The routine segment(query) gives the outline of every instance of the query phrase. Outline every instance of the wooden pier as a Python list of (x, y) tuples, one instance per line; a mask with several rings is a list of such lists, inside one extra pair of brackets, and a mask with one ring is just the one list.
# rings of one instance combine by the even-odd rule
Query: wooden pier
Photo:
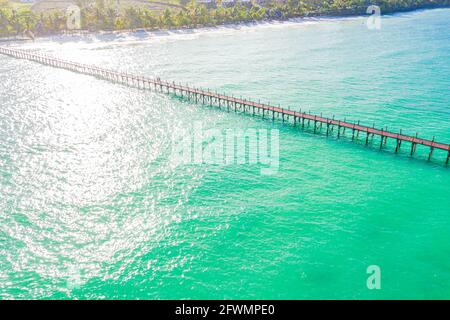
[(283, 122), (288, 121), (303, 128), (312, 125), (315, 132), (326, 126), (326, 135), (330, 134), (337, 128), (337, 138), (345, 134), (347, 129), (352, 135), (352, 140), (357, 139), (361, 133), (365, 136), (365, 143), (368, 144), (370, 139), (377, 135), (380, 139), (380, 149), (385, 145), (388, 138), (396, 141), (395, 153), (399, 151), (403, 142), (409, 143), (411, 156), (415, 153), (417, 145), (422, 145), (429, 148), (428, 159), (431, 159), (434, 149), (447, 150), (446, 164), (448, 165), (450, 158), (450, 145), (436, 141), (420, 138), (416, 136), (411, 136), (372, 127), (362, 125), (358, 122), (352, 122), (337, 120), (299, 111), (295, 111), (262, 103), (209, 91), (175, 83), (131, 74), (64, 60), (46, 55), (25, 50), (5, 47), (0, 47), (0, 53), (16, 58), (29, 60), (54, 67), (94, 76), (110, 81), (136, 87), (140, 89), (153, 90), (164, 93), (173, 94), (200, 103), (226, 108), (227, 110), (240, 111), (254, 115), (258, 114), (265, 118), (282, 118)]

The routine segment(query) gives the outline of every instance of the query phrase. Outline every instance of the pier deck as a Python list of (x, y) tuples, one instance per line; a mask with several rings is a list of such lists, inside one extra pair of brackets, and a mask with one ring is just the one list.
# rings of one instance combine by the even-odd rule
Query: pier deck
[(167, 93), (172, 93), (199, 102), (224, 106), (229, 110), (232, 109), (261, 114), (273, 118), (281, 116), (284, 122), (285, 118), (293, 120), (294, 124), (304, 126), (306, 120), (308, 125), (312, 122), (314, 126), (314, 132), (325, 124), (327, 136), (337, 126), (338, 137), (344, 134), (346, 129), (352, 130), (352, 140), (360, 133), (366, 133), (366, 144), (368, 144), (370, 136), (380, 136), (380, 148), (385, 145), (388, 138), (397, 140), (395, 151), (398, 152), (401, 147), (402, 142), (410, 143), (411, 147), (410, 155), (415, 154), (417, 144), (429, 147), (429, 160), (432, 156), (434, 149), (447, 150), (446, 165), (450, 161), (450, 145), (432, 140), (402, 134), (366, 126), (360, 124), (337, 120), (308, 113), (296, 111), (235, 97), (175, 83), (116, 71), (94, 66), (63, 60), (46, 55), (25, 50), (5, 47), (0, 47), (0, 53), (16, 58), (29, 60), (54, 67), (60, 68), (98, 77), (107, 80), (137, 87), (141, 89), (154, 90)]

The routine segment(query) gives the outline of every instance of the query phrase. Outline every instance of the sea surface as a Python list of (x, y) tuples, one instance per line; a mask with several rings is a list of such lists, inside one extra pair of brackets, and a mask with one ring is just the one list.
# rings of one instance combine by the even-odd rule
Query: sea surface
[[(365, 134), (352, 143), (350, 131), (338, 140), (335, 132), (328, 137), (286, 123), (194, 103), (171, 96), (132, 88), (92, 77), (0, 55), (0, 298), (103, 299), (339, 299), (450, 298), (450, 168), (445, 166), (446, 152), (435, 150), (431, 161), (427, 161), (428, 149), (418, 146), (415, 156), (410, 158), (410, 146), (404, 142), (400, 154), (394, 154), (395, 142), (390, 140), (380, 151), (378, 138), (365, 145)], [(450, 143), (450, 9), (436, 9), (381, 17), (381, 30), (368, 29), (365, 17), (319, 19), (184, 31), (47, 38), (12, 46), (42, 52), (62, 58), (183, 83), (323, 115), (392, 130)], [(278, 168), (264, 175), (262, 163), (173, 163), (174, 136), (190, 136), (196, 126), (224, 133), (238, 129), (279, 134)], [(369, 266), (380, 267), (380, 289), (368, 289)], [(201, 148), (207, 148), (215, 137), (202, 136)]]

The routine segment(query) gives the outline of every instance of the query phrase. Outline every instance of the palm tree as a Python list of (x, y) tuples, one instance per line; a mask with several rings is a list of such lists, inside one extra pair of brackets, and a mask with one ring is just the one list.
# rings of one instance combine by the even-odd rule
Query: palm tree
[(166, 8), (163, 13), (162, 17), (163, 25), (166, 27), (170, 27), (174, 25), (174, 23), (172, 17), (172, 12), (167, 8)]

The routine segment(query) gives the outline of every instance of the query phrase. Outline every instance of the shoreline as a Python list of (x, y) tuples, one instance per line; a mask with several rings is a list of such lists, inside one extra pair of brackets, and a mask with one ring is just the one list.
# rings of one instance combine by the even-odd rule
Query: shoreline
[[(117, 40), (123, 35), (135, 36), (137, 37), (141, 36), (141, 40), (148, 39), (157, 36), (192, 35), (198, 32), (213, 31), (218, 31), (226, 29), (238, 30), (243, 27), (251, 28), (261, 26), (282, 26), (288, 24), (301, 24), (310, 22), (314, 22), (338, 20), (364, 18), (371, 16), (368, 14), (356, 14), (328, 15), (322, 14), (293, 17), (285, 19), (271, 19), (255, 20), (243, 22), (233, 22), (214, 25), (201, 25), (193, 27), (167, 28), (145, 28), (112, 30), (101, 30), (97, 31), (83, 30), (59, 32), (52, 34), (36, 36), (34, 39), (27, 38), (23, 36), (17, 38), (11, 37), (0, 38), (0, 43), (10, 44), (19, 43), (33, 43), (37, 40), (42, 40), (44, 39), (53, 40), (53, 38), (66, 38), (63, 40), (80, 40), (84, 37), (118, 36), (113, 40)], [(432, 5), (434, 6), (423, 6), (416, 8), (409, 8), (402, 10), (398, 10), (382, 13), (381, 16), (392, 16), (412, 12), (419, 12), (438, 9), (450, 9), (450, 6)], [(107, 41), (105, 38), (100, 41)], [(148, 37), (142, 38), (143, 35)]]

